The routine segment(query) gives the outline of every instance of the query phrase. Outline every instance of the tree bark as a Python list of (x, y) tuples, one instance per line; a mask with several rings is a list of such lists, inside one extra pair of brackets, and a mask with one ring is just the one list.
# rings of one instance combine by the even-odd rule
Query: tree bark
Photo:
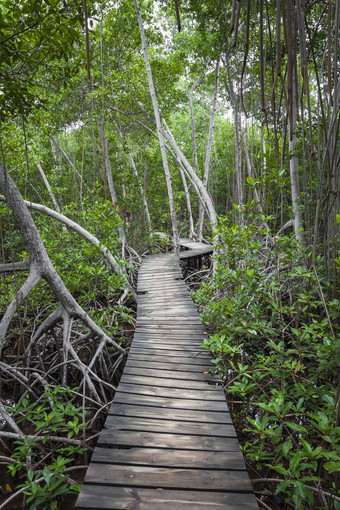
[(105, 135), (104, 126), (102, 120), (98, 119), (97, 122), (99, 132), (102, 146), (103, 157), (105, 164), (106, 174), (108, 182), (111, 199), (113, 205), (118, 205), (117, 201), (117, 197), (113, 180), (112, 174), (111, 163)]
[(206, 188), (203, 183), (199, 178), (193, 168), (190, 164), (177, 144), (169, 128), (165, 122), (165, 127), (164, 136), (187, 171), (190, 177), (197, 187), (206, 205), (209, 212), (209, 217), (212, 224), (213, 228), (217, 225), (217, 217), (214, 205), (210, 196)]
[[(211, 155), (213, 140), (215, 121), (215, 117), (217, 104), (217, 100), (219, 88), (219, 74), (220, 62), (219, 59), (216, 65), (215, 76), (215, 85), (213, 101), (210, 118), (209, 127), (209, 131), (206, 152), (205, 162), (204, 169), (203, 184), (207, 190), (208, 184), (210, 169)], [(198, 241), (202, 242), (203, 234), (204, 208), (200, 205), (199, 210), (198, 235)]]
[(287, 0), (287, 6), (286, 27), (288, 55), (287, 70), (288, 68), (288, 107), (289, 145), (290, 159), (289, 163), (290, 167), (291, 193), (294, 221), (294, 231), (296, 239), (303, 245), (304, 241), (303, 227), (300, 197), (299, 172), (298, 166), (297, 149), (297, 134), (296, 136), (298, 108), (297, 97), (297, 70), (296, 47), (296, 36), (295, 23), (296, 19), (294, 10), (291, 0)]
[[(47, 282), (64, 310), (68, 313), (70, 317), (78, 317), (100, 340), (105, 339), (119, 351), (124, 353), (124, 349), (109, 338), (107, 334), (99, 328), (77, 302), (66, 287), (50, 260), (37, 228), (16, 185), (1, 163), (0, 164), (0, 190), (2, 191), (18, 225), (24, 241), (29, 251), (30, 273), (28, 278), (22, 287), (22, 298), (26, 298), (33, 284), (37, 284), (40, 278), (44, 278)], [(7, 319), (2, 325), (0, 329), (0, 356), (4, 345), (9, 323)], [(14, 307), (11, 304), (9, 308)], [(21, 299), (19, 295), (17, 299)]]
[(134, 0), (135, 7), (138, 20), (142, 44), (143, 55), (149, 84), (150, 93), (152, 101), (158, 136), (162, 158), (168, 193), (169, 203), (173, 234), (173, 243), (175, 252), (177, 257), (179, 256), (179, 239), (176, 214), (173, 191), (171, 176), (167, 158), (162, 129), (159, 109), (154, 86), (151, 68), (148, 55), (143, 22), (139, 5), (138, 0)]
[(196, 172), (198, 167), (197, 160), (197, 154), (196, 135), (195, 122), (193, 106), (193, 95), (195, 91), (198, 87), (204, 77), (205, 71), (203, 71), (190, 90), (189, 97), (189, 103), (191, 123), (192, 146), (193, 154), (193, 167)]
[(240, 133), (239, 135), (240, 122), (238, 100), (234, 89), (233, 80), (232, 75), (231, 77), (230, 61), (228, 53), (226, 53), (226, 67), (228, 80), (227, 85), (232, 105), (234, 118), (235, 142), (235, 164), (236, 180), (237, 200), (239, 208), (239, 220), (241, 228), (244, 224), (244, 215), (242, 210), (243, 202), (244, 202), (243, 195), (242, 170), (242, 165), (240, 145)]
[[(146, 196), (146, 190), (143, 186), (140, 179), (131, 150), (129, 148), (126, 143), (129, 160), (141, 195), (143, 204), (146, 221), (149, 234), (151, 234), (152, 230), (151, 225), (151, 221), (148, 204)], [(121, 139), (123, 146), (125, 142), (123, 134), (120, 129), (118, 125), (116, 125), (118, 133)]]
[[(194, 230), (194, 226), (192, 212), (190, 197), (189, 191), (186, 180), (185, 174), (183, 168), (181, 164), (179, 164), (179, 168), (182, 181), (185, 194), (188, 213), (189, 219), (189, 239), (194, 239), (196, 235)], [(204, 205), (205, 204), (200, 204), (203, 209)]]

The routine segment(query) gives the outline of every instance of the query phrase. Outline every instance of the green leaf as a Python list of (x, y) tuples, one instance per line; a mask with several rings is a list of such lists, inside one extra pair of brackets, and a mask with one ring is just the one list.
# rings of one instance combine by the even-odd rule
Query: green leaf
[(292, 442), (291, 440), (287, 440), (282, 446), (282, 453), (286, 458), (288, 453), (292, 447)]
[(287, 422), (284, 424), (293, 430), (299, 432), (303, 432), (307, 433), (307, 429), (303, 426), (297, 424), (293, 422)]
[(330, 473), (332, 473), (340, 471), (340, 461), (332, 461), (328, 462), (325, 462), (323, 466), (326, 471)]

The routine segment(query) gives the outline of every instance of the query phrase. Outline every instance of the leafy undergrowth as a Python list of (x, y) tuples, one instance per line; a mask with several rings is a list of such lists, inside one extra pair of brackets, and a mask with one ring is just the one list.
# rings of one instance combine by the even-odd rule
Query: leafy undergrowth
[[(0, 404), (0, 508), (36, 510), (71, 509), (78, 493), (90, 452), (103, 425), (107, 411), (120, 377), (120, 372), (124, 357), (111, 345), (106, 346), (91, 366), (99, 342), (78, 319), (70, 321), (66, 344), (62, 319), (46, 330), (29, 354), (28, 346), (38, 327), (56, 306), (55, 299), (45, 282), (41, 282), (14, 318), (8, 332), (1, 359)], [(74, 233), (55, 225), (52, 229), (46, 219), (36, 215), (36, 221), (53, 264), (74, 296), (97, 324), (120, 346), (126, 347), (134, 331), (134, 304), (127, 297), (123, 303), (119, 301), (124, 291), (125, 283), (121, 276), (111, 271), (103, 261), (102, 253)], [(66, 214), (96, 235), (115, 255), (117, 262), (129, 272), (133, 270), (132, 264), (121, 257), (118, 230), (120, 220), (117, 214), (111, 211), (106, 202), (97, 201), (79, 210), (71, 203), (67, 209)], [(0, 277), (0, 311), (4, 311), (26, 275), (6, 273)], [(10, 258), (11, 240), (17, 261), (27, 256), (20, 238), (11, 236), (4, 245), (5, 261)], [(3, 215), (7, 233), (16, 233), (11, 218)], [(64, 356), (65, 345), (73, 347)]]
[(309, 254), (300, 252), (292, 235), (270, 237), (268, 229), (254, 225), (241, 228), (224, 220), (219, 224), (218, 266), (216, 274), (194, 293), (195, 302), (199, 305), (202, 319), (211, 333), (204, 345), (213, 353), (217, 372), (224, 382), (229, 402), (257, 497), (271, 508), (320, 509), (339, 510), (340, 506), (339, 476), (340, 466), (339, 385), (340, 345), (339, 330), (339, 302), (331, 285), (322, 276), (324, 271), (322, 258), (317, 260), (317, 268), (308, 266)]

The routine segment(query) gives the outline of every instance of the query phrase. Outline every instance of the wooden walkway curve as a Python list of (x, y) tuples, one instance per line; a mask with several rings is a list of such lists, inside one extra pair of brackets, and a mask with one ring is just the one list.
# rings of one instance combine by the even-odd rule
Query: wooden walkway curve
[[(172, 254), (146, 256), (139, 271), (138, 282), (138, 309), (136, 330), (126, 365), (103, 431), (94, 452), (76, 505), (76, 509), (122, 509), (155, 510), (214, 509), (247, 510), (258, 508), (240, 450), (223, 391), (208, 372), (210, 355), (200, 347), (205, 332), (186, 286), (179, 266)], [(211, 252), (213, 248), (202, 245), (201, 250)], [(180, 240), (183, 247), (189, 240)], [(193, 251), (200, 250), (197, 243)]]

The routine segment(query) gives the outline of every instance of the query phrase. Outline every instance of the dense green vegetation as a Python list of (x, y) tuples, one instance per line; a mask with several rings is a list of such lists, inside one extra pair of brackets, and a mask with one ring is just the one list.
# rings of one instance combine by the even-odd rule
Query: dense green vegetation
[[(223, 380), (259, 503), (263, 508), (340, 509), (339, 253), (340, 225), (339, 178), (340, 150), (339, 1), (286, 0), (281, 2), (221, 0), (139, 1), (142, 19), (138, 19), (138, 1), (92, 2), (86, 2), (38, 0), (3, 0), (0, 6), (0, 192), (0, 359), (1, 477), (4, 494), (16, 496), (0, 502), (0, 509), (18, 502), (18, 508), (70, 508), (66, 493), (76, 493), (91, 445), (114, 392), (133, 327), (135, 303), (134, 278), (142, 254), (164, 250), (181, 235), (212, 240), (215, 250), (212, 266), (189, 277), (197, 289), (194, 296), (210, 335), (205, 346), (213, 352), (216, 371)], [(46, 207), (30, 206), (31, 216), (27, 214), (21, 198)], [(141, 44), (144, 23), (145, 44)]]

